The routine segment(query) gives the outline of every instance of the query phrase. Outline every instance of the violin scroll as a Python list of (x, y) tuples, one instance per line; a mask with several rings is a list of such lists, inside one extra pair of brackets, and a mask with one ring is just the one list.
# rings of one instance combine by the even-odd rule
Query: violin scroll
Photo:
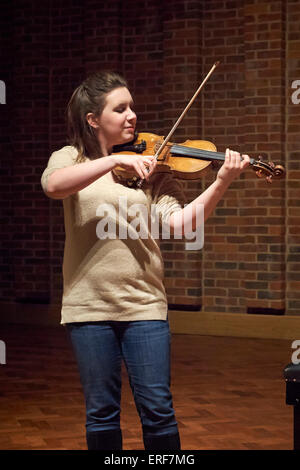
[(272, 183), (273, 178), (274, 179), (280, 179), (284, 177), (285, 175), (285, 171), (284, 167), (280, 165), (275, 165), (271, 160), (267, 163), (262, 161), (262, 157), (258, 157), (258, 160), (253, 160), (252, 164), (252, 168), (255, 172), (258, 177), (261, 178), (265, 177), (268, 183)]

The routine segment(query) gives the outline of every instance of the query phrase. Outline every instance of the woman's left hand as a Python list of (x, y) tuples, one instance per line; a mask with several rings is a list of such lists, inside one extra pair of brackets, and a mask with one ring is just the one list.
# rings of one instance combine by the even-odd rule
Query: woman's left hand
[(225, 159), (224, 163), (218, 172), (217, 179), (223, 183), (230, 184), (233, 180), (239, 176), (241, 172), (245, 170), (249, 165), (250, 161), (250, 157), (247, 155), (241, 155), (239, 153), (226, 148)]

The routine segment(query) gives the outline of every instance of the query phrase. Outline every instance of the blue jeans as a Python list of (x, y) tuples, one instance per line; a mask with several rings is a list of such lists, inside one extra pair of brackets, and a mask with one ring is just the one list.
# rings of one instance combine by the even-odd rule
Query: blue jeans
[(86, 432), (120, 430), (121, 371), (121, 361), (124, 360), (128, 372), (130, 385), (132, 390), (137, 410), (141, 420), (144, 437), (171, 435), (178, 432), (172, 401), (170, 389), (170, 343), (171, 337), (168, 321), (150, 320), (144, 321), (116, 322), (112, 321), (77, 323), (66, 324), (69, 333), (77, 361), (86, 404)]

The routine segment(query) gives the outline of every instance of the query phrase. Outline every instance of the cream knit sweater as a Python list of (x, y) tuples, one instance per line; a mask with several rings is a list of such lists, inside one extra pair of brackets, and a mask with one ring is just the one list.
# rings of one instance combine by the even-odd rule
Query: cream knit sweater
[[(79, 192), (63, 199), (65, 231), (65, 243), (63, 265), (63, 292), (61, 316), (61, 323), (93, 321), (122, 321), (156, 319), (165, 320), (167, 315), (167, 301), (163, 282), (164, 274), (163, 262), (157, 236), (157, 225), (150, 223), (156, 213), (160, 222), (165, 221), (171, 213), (183, 207), (184, 199), (181, 184), (168, 173), (157, 173), (139, 189), (130, 188), (120, 183), (115, 182), (106, 174)], [(77, 152), (74, 147), (66, 146), (52, 154), (41, 179), (42, 188), (47, 192), (47, 182), (49, 175), (57, 169), (75, 164)]]

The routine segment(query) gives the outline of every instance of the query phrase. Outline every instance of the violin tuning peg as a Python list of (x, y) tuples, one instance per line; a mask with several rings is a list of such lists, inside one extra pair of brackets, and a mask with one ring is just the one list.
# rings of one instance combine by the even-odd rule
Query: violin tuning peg
[(257, 177), (262, 178), (264, 176), (262, 170), (260, 170), (256, 171), (256, 173)]
[(275, 166), (274, 162), (270, 161), (267, 163), (273, 168), (275, 168)]
[(271, 184), (272, 182), (272, 175), (266, 177), (267, 182)]

